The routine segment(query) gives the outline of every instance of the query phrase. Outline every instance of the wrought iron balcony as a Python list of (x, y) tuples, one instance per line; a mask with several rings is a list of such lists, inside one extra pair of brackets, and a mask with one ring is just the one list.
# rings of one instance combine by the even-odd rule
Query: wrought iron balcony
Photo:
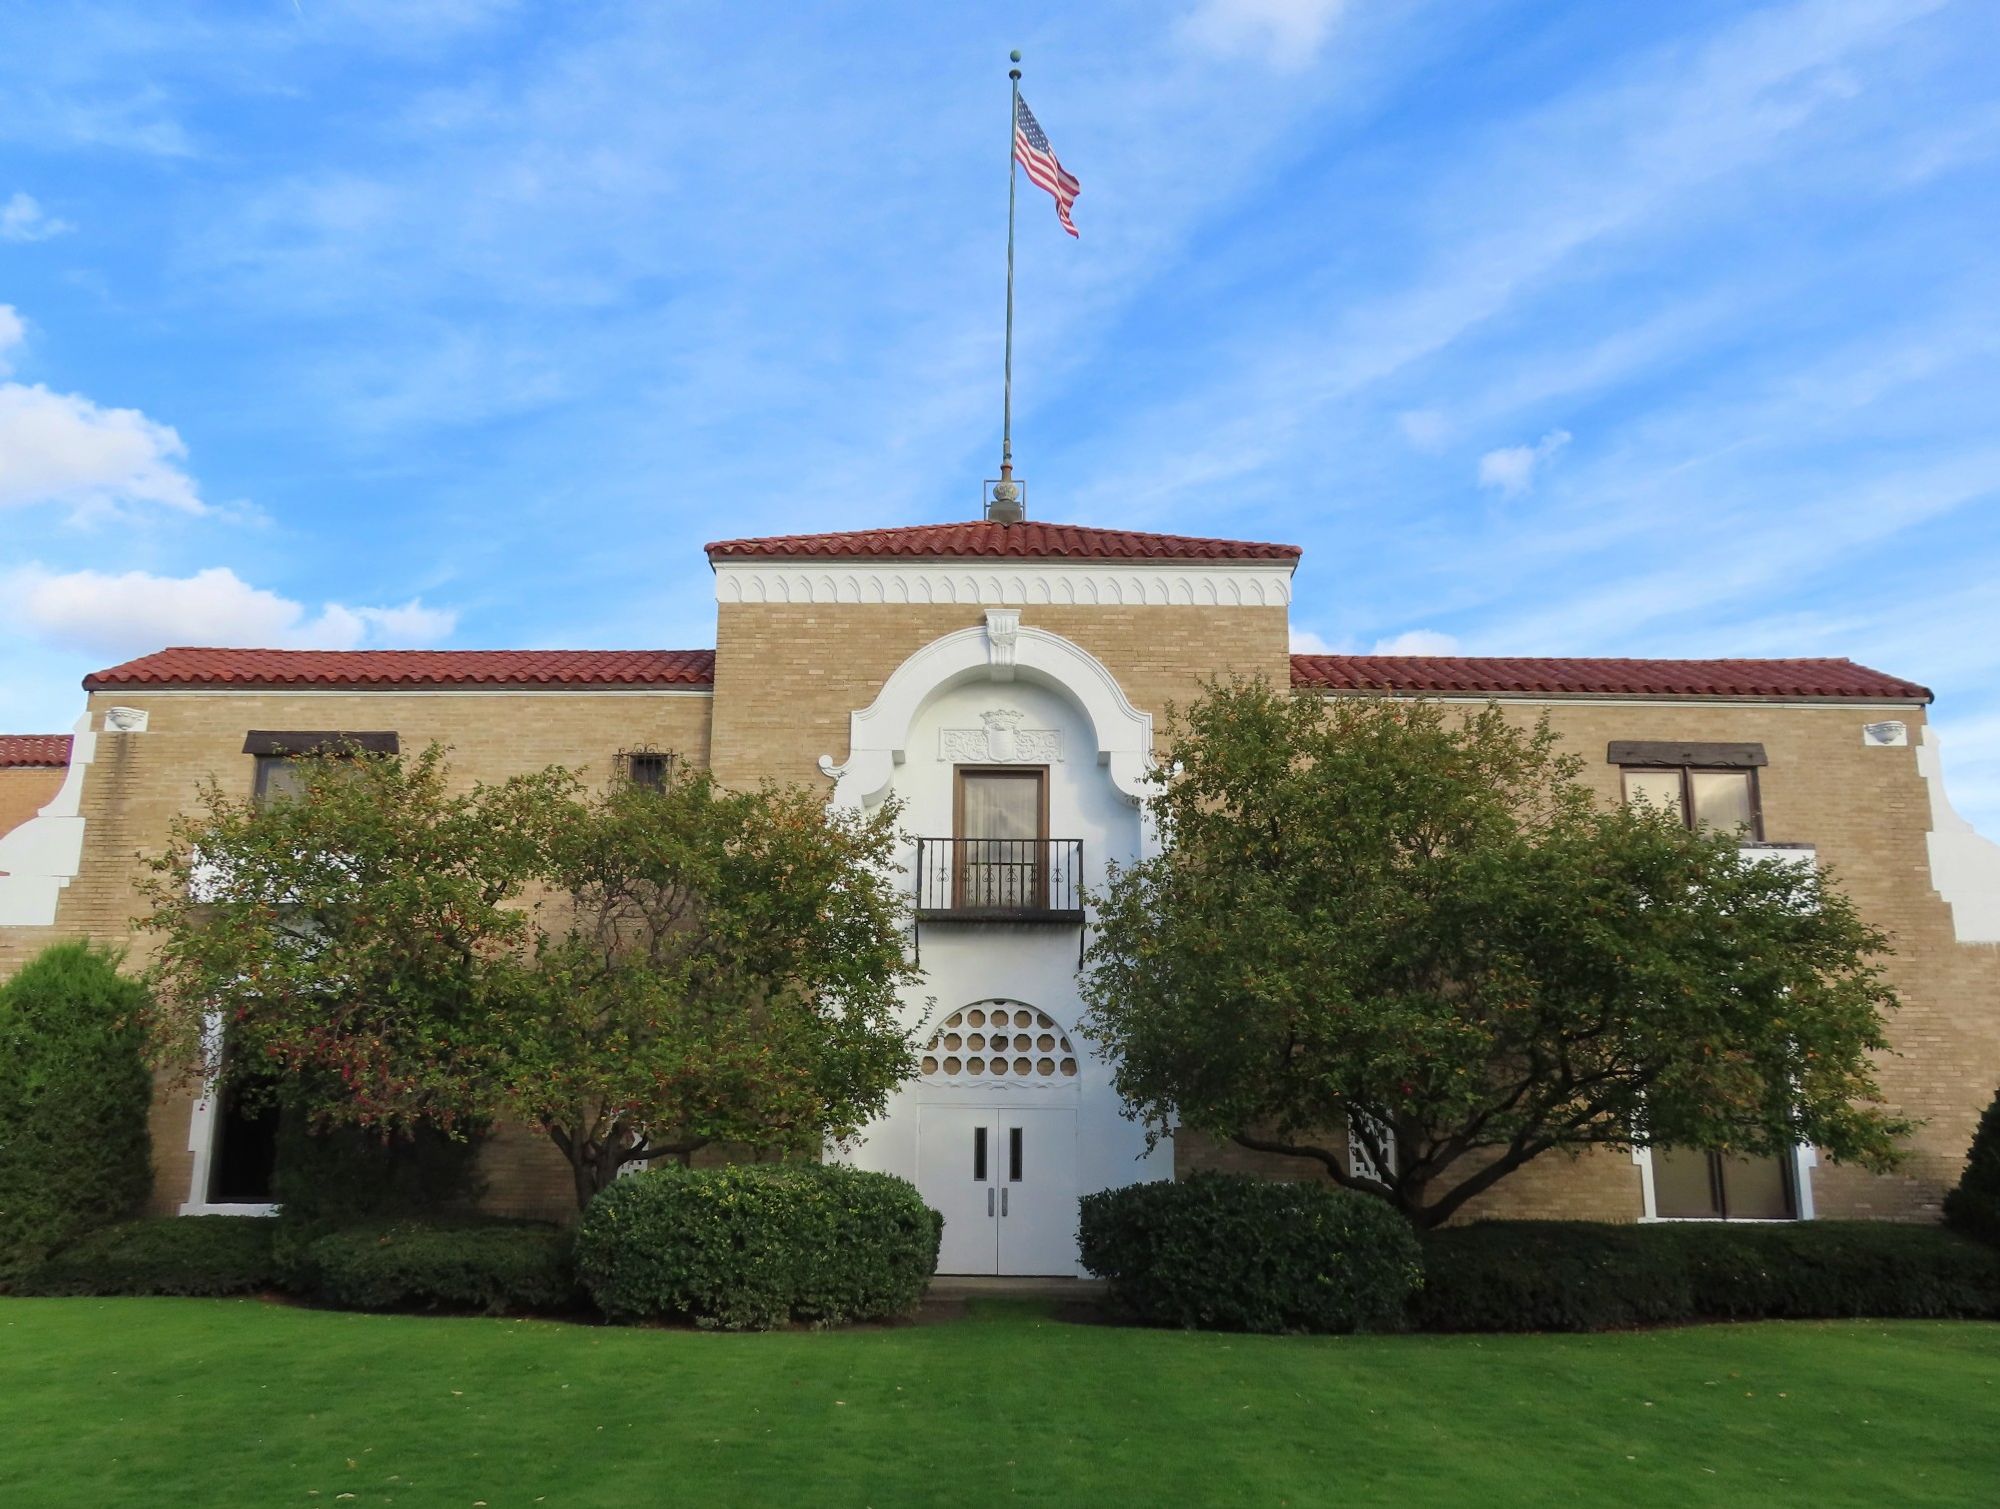
[(1084, 919), (1081, 839), (919, 838), (916, 867), (916, 912), (920, 921), (945, 921), (1079, 924)]

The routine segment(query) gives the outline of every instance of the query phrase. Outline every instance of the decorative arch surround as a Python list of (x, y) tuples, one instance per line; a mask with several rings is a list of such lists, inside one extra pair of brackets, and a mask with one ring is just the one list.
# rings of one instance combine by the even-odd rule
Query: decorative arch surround
[(1020, 625), (1018, 610), (988, 609), (985, 624), (949, 633), (916, 651), (887, 679), (872, 705), (851, 715), (848, 760), (837, 766), (830, 755), (820, 757), (819, 770), (836, 781), (833, 805), (857, 808), (884, 795), (898, 766), (904, 762), (912, 726), (926, 702), (943, 690), (973, 681), (1009, 682), (1018, 679), (1049, 687), (1075, 702), (1084, 713), (1093, 733), (1097, 763), (1107, 768), (1113, 787), (1136, 806), (1149, 795), (1146, 771), (1152, 748), (1152, 717), (1134, 707), (1107, 667), (1082, 647), (1050, 631)]
[(950, 1013), (932, 1034), (920, 1053), (920, 1079), (932, 1085), (1073, 1085), (1081, 1072), (1081, 1056), (1067, 1032), (1047, 1013), (1020, 1001), (990, 997)]

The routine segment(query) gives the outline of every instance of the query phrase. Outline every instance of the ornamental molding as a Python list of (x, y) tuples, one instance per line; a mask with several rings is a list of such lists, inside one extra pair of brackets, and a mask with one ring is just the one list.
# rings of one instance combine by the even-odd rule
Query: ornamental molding
[[(1083, 737), (1115, 788), (1128, 802), (1141, 806), (1150, 794), (1152, 716), (1134, 707), (1107, 666), (1079, 645), (1047, 630), (1007, 622), (1013, 615), (993, 614), (986, 623), (950, 632), (917, 650), (892, 672), (871, 704), (850, 714), (848, 760), (837, 765), (829, 754), (818, 760), (820, 772), (836, 782), (830, 801), (836, 807), (858, 810), (890, 790), (895, 768), (906, 761), (911, 731), (922, 708), (938, 693), (970, 683), (1016, 679), (1055, 690), (1081, 710), (1087, 727)], [(1002, 668), (997, 638), (1012, 635), (1012, 663)], [(984, 725), (977, 733), (982, 751), (993, 747)]]
[(1061, 729), (1022, 727), (1025, 715), (1016, 709), (1001, 707), (983, 711), (981, 728), (949, 728), (939, 730), (939, 760), (946, 763), (1027, 764), (1056, 764), (1063, 760), (1063, 742)]
[(715, 564), (716, 602), (723, 604), (881, 604), (1279, 607), (1290, 603), (1293, 563), (1080, 562), (883, 566), (853, 563), (809, 568), (797, 563), (724, 561)]

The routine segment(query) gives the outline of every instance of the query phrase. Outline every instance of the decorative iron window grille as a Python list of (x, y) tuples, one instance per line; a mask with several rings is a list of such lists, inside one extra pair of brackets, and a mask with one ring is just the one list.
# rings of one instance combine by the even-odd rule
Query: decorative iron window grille
[(672, 777), (677, 765), (677, 755), (672, 752), (640, 747), (621, 751), (616, 755), (615, 768), (617, 778), (625, 784), (654, 791), (663, 790)]

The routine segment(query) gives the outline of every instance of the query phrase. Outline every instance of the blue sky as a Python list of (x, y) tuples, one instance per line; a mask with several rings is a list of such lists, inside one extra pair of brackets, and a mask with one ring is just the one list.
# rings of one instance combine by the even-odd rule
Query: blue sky
[(169, 643), (697, 646), (712, 642), (709, 537), (971, 517), (997, 449), (1008, 47), (1026, 51), (1026, 94), (1082, 189), (1073, 243), (1041, 195), (1023, 197), (1016, 363), (1017, 452), (1037, 517), (1302, 543), (1294, 622), (1303, 647), (1635, 655), (1846, 655), (1933, 685), (1955, 799), (1988, 833), (2000, 830), (2000, 7), (1977, 0), (1619, 3), (1602, 0), (1188, 0), (1052, 5), (277, 0), (209, 6), (0, 4), (0, 729), (68, 728), (86, 669)]

